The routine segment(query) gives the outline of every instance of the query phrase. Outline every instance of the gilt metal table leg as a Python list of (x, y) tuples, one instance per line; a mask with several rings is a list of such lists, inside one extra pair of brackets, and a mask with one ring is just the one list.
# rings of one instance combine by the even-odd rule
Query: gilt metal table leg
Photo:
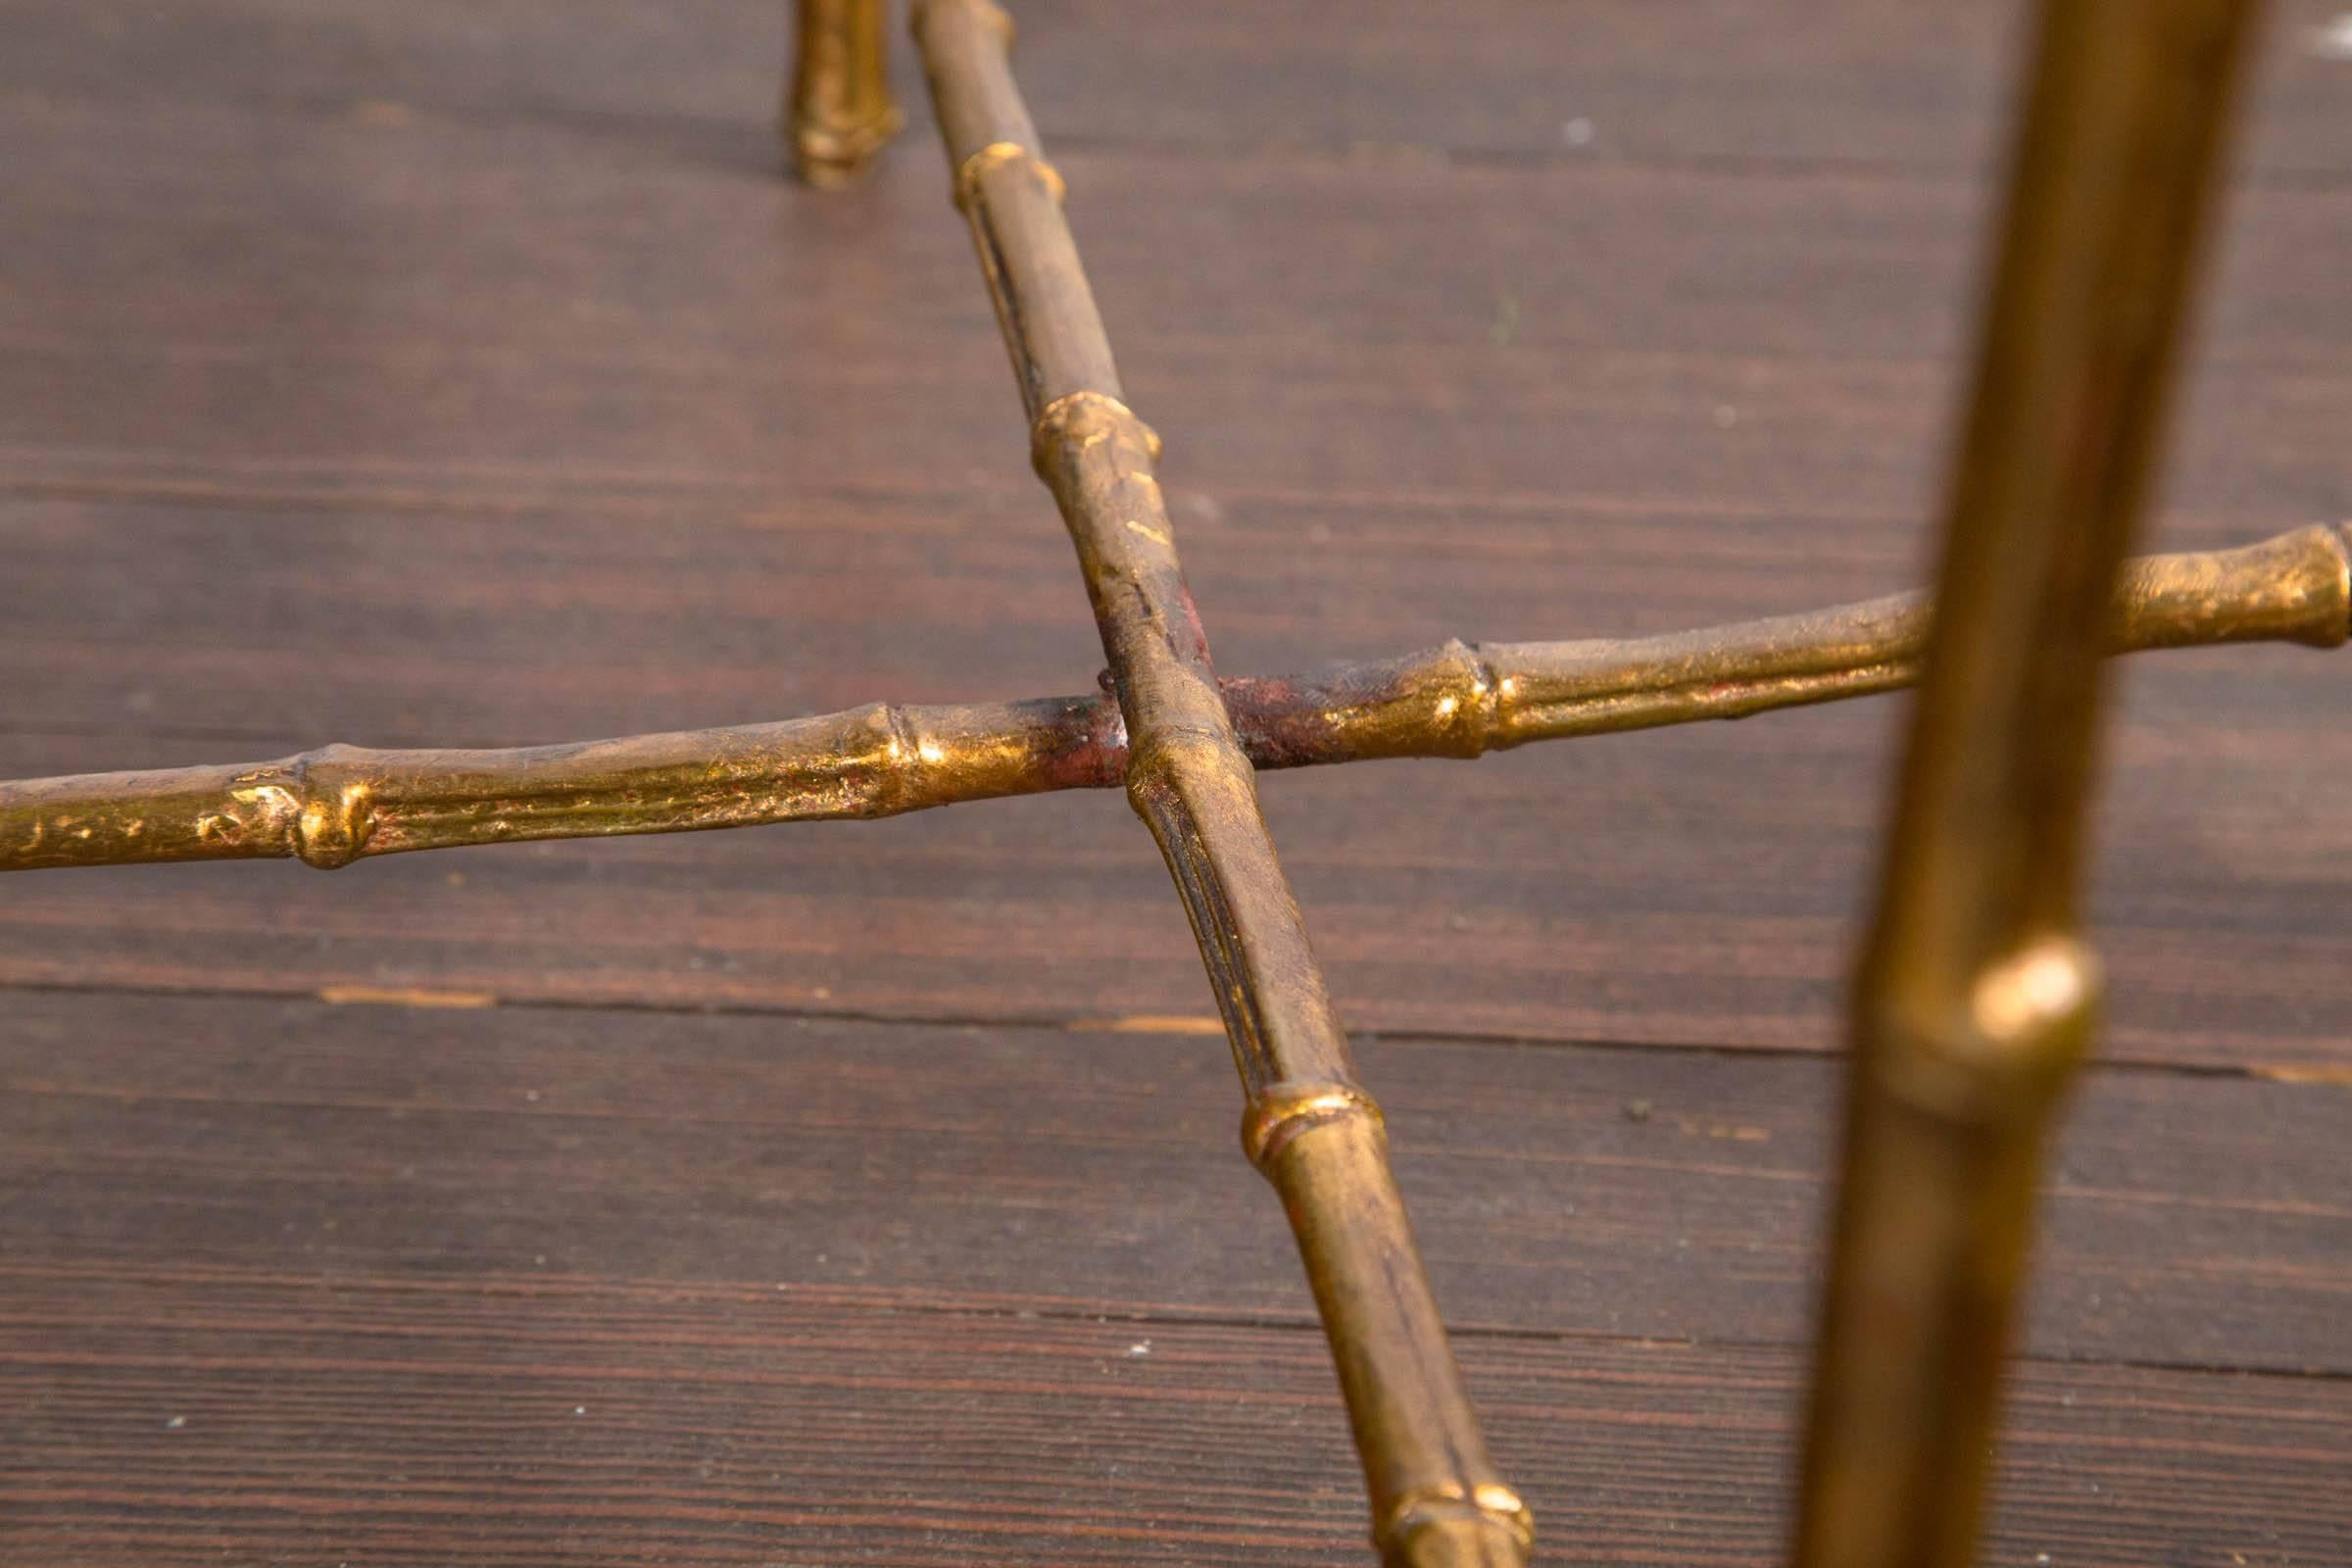
[(1806, 1448), (1795, 1550), (1799, 1568), (1963, 1568), (1972, 1558), (2010, 1321), (2027, 1251), (2040, 1148), (2091, 1032), (2099, 980), (2078, 931), (2078, 885), (2095, 725), (2102, 615), (2146, 490), (2227, 108), (2253, 7), (2240, 0), (2045, 0), (2016, 150), (2003, 239), (1950, 501), (1940, 595), (1897, 797), (1875, 927), (1856, 980), (1845, 1145)]
[(842, 185), (856, 176), (904, 122), (887, 81), (886, 0), (799, 0), (795, 70), (787, 93), (781, 131), (798, 175), (814, 186)]
[(1010, 24), (988, 0), (920, 0), (914, 23), (962, 208), (998, 311), (1031, 425), (1034, 465), (1055, 496), (1079, 556), (1130, 741), (1127, 793), (1157, 840), (1192, 922), (1247, 1092), (1244, 1146), (1284, 1200), (1331, 1344), (1371, 1496), (1375, 1538), (1390, 1564), (1426, 1568), (1514, 1568), (1525, 1561), (1531, 1532), (1526, 1509), (1494, 1471), (1463, 1389), (1388, 1163), (1382, 1116), (1356, 1081), (1348, 1050), (1257, 806), (1252, 770), (1217, 687), (1202, 628), (1187, 592), (1154, 470), (1159, 441), (1129, 408), (1062, 210), (1063, 181), (1046, 162), (1005, 62)]

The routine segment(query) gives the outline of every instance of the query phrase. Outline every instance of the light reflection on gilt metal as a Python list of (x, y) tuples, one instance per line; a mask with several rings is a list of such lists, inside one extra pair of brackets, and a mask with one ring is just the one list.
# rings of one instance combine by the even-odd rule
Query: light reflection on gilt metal
[[(1609, 642), (1464, 645), (1296, 678), (1218, 680), (1183, 580), (1154, 473), (1159, 439), (1127, 408), (1062, 210), (1064, 183), (1046, 161), (1005, 64), (1010, 24), (989, 0), (916, 0), (915, 24), (952, 171), (1020, 385), (1036, 467), (1061, 507), (1097, 612), (1112, 695), (935, 708), (877, 706), (784, 723), (511, 751), (373, 752), (339, 746), (276, 762), (0, 784), (0, 869), (293, 855), (321, 867), (407, 849), (885, 814), (985, 797), (1121, 784), (1156, 838), (1191, 917), (1245, 1085), (1244, 1148), (1283, 1197), (1333, 1348), (1386, 1560), (1402, 1568), (1510, 1568), (1527, 1560), (1533, 1523), (1485, 1453), (1388, 1168), (1381, 1116), (1356, 1076), (1256, 804), (1253, 769), (1397, 757), (1468, 757), (1532, 741), (1755, 713), (1921, 683), (1874, 932), (1856, 984), (1847, 1129), (1798, 1509), (1798, 1568), (1960, 1568), (1972, 1555), (2001, 1356), (2026, 1250), (2038, 1150), (2089, 1032), (2097, 973), (2077, 933), (2076, 890), (2101, 654), (2268, 639), (2336, 647), (2352, 628), (2352, 531), (2314, 526), (2240, 550), (2121, 562), (2145, 488), (2227, 99), (2252, 8), (2242, 0), (2045, 0), (1970, 420), (1957, 465), (1936, 617), (1917, 595), (1675, 636)], [(800, 67), (786, 124), (803, 172), (821, 184), (854, 172), (899, 122), (884, 81), (879, 0), (802, 0)]]
[[(677, 832), (808, 820), (877, 817), (963, 802), (1126, 782), (1127, 734), (1114, 700), (1101, 693), (992, 704), (871, 706), (781, 722), (502, 750), (373, 750), (337, 745), (275, 760), (0, 783), (0, 871), (138, 861), (292, 858), (328, 869), (370, 856), (524, 840)], [(1399, 658), (1283, 677), (1224, 677), (1219, 684), (1248, 759), (1259, 770), (1393, 758), (1468, 758), (1541, 741), (1751, 714), (1897, 689), (1915, 682), (1929, 619), (1925, 595), (1906, 594), (1822, 611), (1660, 637), (1553, 643), (1446, 645)], [(2352, 631), (2352, 533), (2314, 525), (2237, 550), (2163, 555), (2128, 563), (2108, 612), (2109, 653), (2267, 640), (2334, 648)]]

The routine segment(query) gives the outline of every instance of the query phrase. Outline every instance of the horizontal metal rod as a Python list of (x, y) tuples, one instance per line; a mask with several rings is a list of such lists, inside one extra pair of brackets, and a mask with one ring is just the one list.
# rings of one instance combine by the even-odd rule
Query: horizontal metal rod
[[(327, 868), (367, 856), (524, 840), (677, 832), (804, 820), (876, 817), (967, 801), (1125, 783), (1128, 741), (1115, 702), (1100, 694), (995, 704), (868, 707), (788, 721), (519, 749), (374, 750), (337, 745), (274, 761), (0, 782), (0, 870), (199, 859), (295, 858)], [(1898, 689), (1915, 681), (1931, 614), (1924, 595), (1906, 594), (1811, 612), (1643, 639), (1475, 645), (1461, 643), (1305, 676), (1223, 679), (1223, 696), (1250, 761), (1261, 770), (1392, 758), (1468, 758), (1532, 742), (1751, 714)], [(2313, 525), (2238, 550), (2155, 556), (2129, 563), (2115, 599), (2107, 643), (2112, 653), (2266, 640), (2333, 648), (2352, 630), (2352, 530)]]

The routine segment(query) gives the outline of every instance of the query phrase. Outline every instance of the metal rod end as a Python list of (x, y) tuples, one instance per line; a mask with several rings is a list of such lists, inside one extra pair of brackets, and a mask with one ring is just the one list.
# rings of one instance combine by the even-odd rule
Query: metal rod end
[(854, 121), (789, 116), (783, 127), (783, 136), (796, 175), (814, 188), (835, 189), (854, 182), (904, 125), (904, 113), (892, 102), (871, 115)]

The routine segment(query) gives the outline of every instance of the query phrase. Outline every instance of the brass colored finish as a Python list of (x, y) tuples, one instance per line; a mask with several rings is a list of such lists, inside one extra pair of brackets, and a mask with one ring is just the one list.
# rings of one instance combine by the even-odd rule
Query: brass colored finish
[(1856, 982), (1846, 1136), (1806, 1448), (1795, 1550), (1798, 1568), (1964, 1568), (1972, 1559), (2013, 1307), (2029, 1246), (2040, 1149), (2094, 1026), (2099, 972), (2077, 933), (2083, 818), (2093, 759), (2102, 615), (2147, 488), (2227, 105), (2253, 8), (2242, 0), (2045, 0), (1969, 417), (1949, 505), (1937, 621), (1910, 732), (1875, 926)]
[(275, 761), (0, 783), (0, 870), (142, 861), (298, 857), (315, 867), (335, 868), (361, 857), (524, 840), (684, 831), (792, 820), (876, 817), (964, 800), (1117, 782), (1123, 758), (1116, 710), (1103, 698), (911, 709), (878, 705), (787, 722), (508, 750), (378, 751), (336, 745)]
[(783, 132), (796, 171), (805, 181), (823, 188), (851, 181), (902, 126), (904, 117), (891, 95), (887, 79), (886, 0), (798, 0), (798, 36), (794, 74), (785, 106)]
[[(326, 869), (383, 854), (527, 840), (676, 832), (808, 820), (868, 818), (997, 797), (1126, 783), (1126, 726), (1112, 698), (1099, 694), (995, 704), (869, 707), (782, 722), (518, 749), (381, 751), (338, 745), (279, 760), (0, 783), (0, 870), (169, 860), (295, 858)], [(1931, 615), (1924, 596), (1913, 594), (1730, 626), (1630, 640), (1445, 645), (1396, 659), (1282, 677), (1223, 677), (1219, 687), (1249, 760), (1259, 770), (1390, 758), (1470, 758), (1534, 742), (1721, 718), (1892, 690), (1915, 682)], [(2309, 526), (2239, 550), (2156, 556), (2126, 564), (2108, 616), (2110, 653), (2263, 640), (2338, 647), (2352, 628), (2352, 538), (2336, 527)]]
[[(1915, 683), (1933, 616), (1926, 595), (1904, 594), (1808, 612), (1640, 639), (1446, 645), (1394, 661), (1353, 664), (1316, 675), (1225, 680), (1225, 696), (1251, 760), (1261, 769), (1394, 757), (1474, 757), (1530, 743), (1751, 714), (1900, 689)], [(2352, 633), (2352, 529), (2314, 525), (2235, 550), (2152, 556), (2128, 563), (2115, 585), (2104, 626), (2105, 651), (2116, 654), (2220, 643), (2278, 641), (2333, 649)]]
[(1525, 1507), (1494, 1471), (1461, 1383), (1387, 1161), (1385, 1130), (1362, 1088), (1258, 808), (1252, 772), (1211, 668), (1206, 639), (1183, 578), (1154, 468), (1159, 441), (1124, 403), (1111, 353), (1061, 210), (1062, 183), (1045, 163), (1006, 65), (1007, 24), (988, 0), (918, 0), (914, 24), (956, 186), (1031, 421), (1032, 461), (1057, 501), (1081, 563), (1130, 743), (1127, 793), (1156, 838), (1187, 907), (1246, 1090), (1249, 1135), (1284, 1203), (1331, 1344), (1370, 1494), (1376, 1542), (1391, 1565), (1508, 1568), (1525, 1561), (1533, 1531)]

